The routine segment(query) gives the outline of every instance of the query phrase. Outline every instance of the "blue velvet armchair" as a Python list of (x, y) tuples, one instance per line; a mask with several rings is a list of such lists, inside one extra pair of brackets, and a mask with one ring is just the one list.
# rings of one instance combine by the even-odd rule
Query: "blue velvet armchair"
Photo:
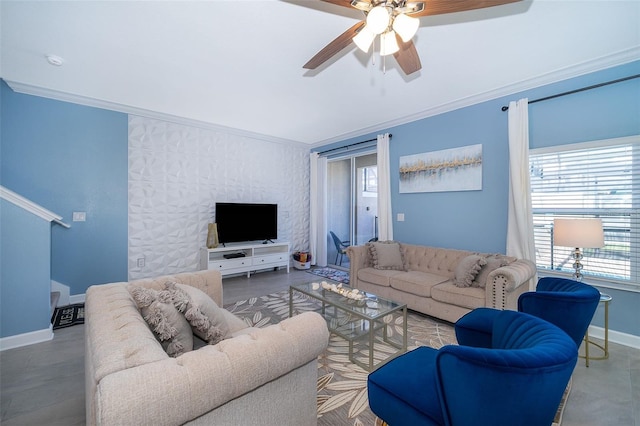
[(497, 311), (492, 326), (492, 339), (488, 347), (467, 346), (463, 336), (458, 345), (445, 346), (438, 350), (427, 347), (421, 347), (394, 359), (370, 374), (368, 378), (369, 403), (373, 412), (391, 426), (442, 425), (538, 426), (551, 424), (577, 360), (577, 347), (567, 334), (552, 324), (534, 316), (514, 311)]
[[(527, 313), (536, 316), (552, 323), (560, 328), (568, 334), (579, 348), (599, 303), (600, 294), (597, 289), (589, 285), (569, 279), (553, 277), (544, 277), (539, 280), (535, 292), (523, 293), (518, 300), (518, 311)], [(492, 324), (496, 315), (500, 311), (488, 308), (481, 308), (472, 316), (460, 319), (456, 325), (456, 334), (474, 346), (486, 346), (491, 339)]]

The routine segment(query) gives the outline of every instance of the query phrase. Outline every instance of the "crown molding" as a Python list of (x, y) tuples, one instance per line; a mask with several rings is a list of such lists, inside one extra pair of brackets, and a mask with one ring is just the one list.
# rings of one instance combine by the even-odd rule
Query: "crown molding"
[(336, 142), (358, 137), (448, 112), (546, 85), (635, 61), (640, 59), (640, 45), (622, 51), (560, 69), (529, 79), (515, 83), (496, 89), (463, 98), (396, 119), (380, 123), (309, 144), (303, 142), (286, 139), (202, 121), (130, 106), (123, 104), (31, 85), (12, 80), (4, 80), (15, 92), (31, 95), (124, 113), (154, 119), (226, 133), (257, 140), (308, 148), (313, 149)]
[(13, 80), (5, 80), (11, 89), (18, 93), (30, 95), (97, 108), (153, 119), (209, 130), (231, 134), (241, 137), (274, 143), (308, 147), (305, 143), (288, 139), (275, 137), (258, 133), (188, 118), (130, 106), (123, 104), (70, 93), (28, 84)]
[(632, 62), (640, 59), (640, 46), (628, 49), (568, 67), (563, 68), (529, 79), (508, 85), (500, 88), (450, 102), (397, 119), (381, 123), (337, 136), (312, 144), (311, 148), (315, 149), (333, 143), (370, 134), (412, 122), (492, 100), (512, 95), (521, 92), (598, 71)]

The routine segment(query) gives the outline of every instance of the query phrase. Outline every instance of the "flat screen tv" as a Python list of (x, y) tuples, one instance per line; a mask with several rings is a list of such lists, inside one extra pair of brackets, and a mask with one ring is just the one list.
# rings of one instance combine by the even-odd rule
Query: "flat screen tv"
[(257, 241), (266, 242), (270, 240), (277, 239), (277, 204), (228, 203), (216, 203), (215, 218), (218, 232), (219, 242), (223, 244), (235, 242), (244, 242)]

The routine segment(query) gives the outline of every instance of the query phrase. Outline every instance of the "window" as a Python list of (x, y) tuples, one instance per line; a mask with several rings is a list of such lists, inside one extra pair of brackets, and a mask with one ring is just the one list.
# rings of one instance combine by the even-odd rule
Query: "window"
[(377, 197), (377, 166), (372, 166), (364, 167), (360, 170), (362, 170), (362, 179), (363, 185), (362, 192), (363, 196), (368, 197)]
[(640, 267), (639, 249), (640, 245), (640, 136), (533, 150), (530, 154), (531, 191), (536, 253), (536, 263), (539, 270), (557, 271), (569, 274), (573, 273), (572, 248), (553, 246), (553, 220), (557, 217), (593, 217), (602, 219), (606, 246), (602, 248), (583, 248), (583, 276), (619, 283), (630, 284), (639, 287)]

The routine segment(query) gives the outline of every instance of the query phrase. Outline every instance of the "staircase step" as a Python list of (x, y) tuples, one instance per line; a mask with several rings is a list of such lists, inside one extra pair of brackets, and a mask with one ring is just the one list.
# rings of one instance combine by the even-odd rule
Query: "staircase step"
[(60, 297), (60, 292), (56, 291), (50, 293), (51, 307), (51, 314), (52, 316), (57, 306), (58, 301)]

